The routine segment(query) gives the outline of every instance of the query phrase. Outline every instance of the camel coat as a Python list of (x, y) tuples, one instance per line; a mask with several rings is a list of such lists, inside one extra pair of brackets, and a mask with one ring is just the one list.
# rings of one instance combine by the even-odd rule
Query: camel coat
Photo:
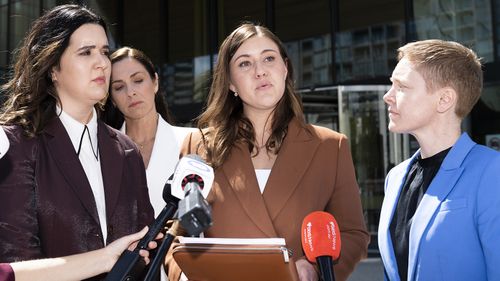
[[(334, 267), (336, 280), (346, 280), (358, 262), (366, 256), (369, 239), (363, 217), (359, 191), (347, 138), (343, 135), (323, 127), (307, 125), (307, 129), (300, 127), (298, 120), (292, 120), (262, 195), (259, 189), (249, 150), (245, 144), (235, 144), (223, 165), (215, 170), (215, 180), (207, 199), (212, 208), (213, 224), (205, 233), (205, 237), (259, 238), (272, 237), (280, 237), (285, 238), (287, 246), (292, 252), (295, 260), (305, 257), (301, 245), (301, 226), (304, 217), (314, 211), (325, 211), (334, 215), (340, 227), (342, 243), (341, 256), (338, 263)], [(196, 132), (188, 135), (181, 150), (181, 155), (201, 152), (201, 134)], [(167, 255), (167, 270), (170, 280), (179, 280), (180, 270), (173, 259)]]

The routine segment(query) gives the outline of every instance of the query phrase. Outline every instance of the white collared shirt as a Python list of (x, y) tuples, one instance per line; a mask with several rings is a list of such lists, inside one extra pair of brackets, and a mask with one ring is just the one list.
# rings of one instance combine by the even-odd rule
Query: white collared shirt
[[(106, 244), (107, 234), (106, 208), (105, 197), (101, 167), (99, 160), (99, 154), (97, 132), (98, 128), (97, 121), (97, 114), (94, 108), (93, 111), (91, 120), (85, 125), (76, 120), (63, 111), (62, 112), (58, 106), (57, 112), (61, 112), (59, 117), (69, 136), (81, 163), (93, 193), (97, 209), (104, 244)], [(88, 129), (84, 129), (87, 125)]]
[(0, 126), (0, 158), (1, 158), (6, 154), (9, 147), (9, 141), (4, 131), (2, 126)]

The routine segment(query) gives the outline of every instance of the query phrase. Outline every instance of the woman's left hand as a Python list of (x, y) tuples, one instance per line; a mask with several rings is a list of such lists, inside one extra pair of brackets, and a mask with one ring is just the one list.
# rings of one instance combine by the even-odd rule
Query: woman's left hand
[(318, 281), (319, 279), (318, 275), (313, 265), (303, 258), (302, 258), (298, 260), (297, 260), (295, 264), (297, 269), (298, 275), (300, 281)]

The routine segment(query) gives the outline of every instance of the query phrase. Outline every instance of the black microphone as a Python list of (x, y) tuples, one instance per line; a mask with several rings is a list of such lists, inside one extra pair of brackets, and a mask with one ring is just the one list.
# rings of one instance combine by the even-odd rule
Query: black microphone
[(189, 182), (185, 187), (185, 198), (179, 202), (178, 217), (181, 224), (188, 234), (192, 236), (197, 236), (207, 228), (212, 225), (211, 209), (207, 202), (203, 196), (200, 190), (200, 185), (195, 182)]
[[(179, 201), (177, 217), (184, 228), (188, 233), (193, 236), (198, 235), (212, 224), (211, 215), (211, 210), (205, 199), (211, 188), (214, 177), (213, 169), (209, 166), (197, 155), (187, 155), (180, 159), (176, 166), (174, 174), (169, 179), (167, 183), (172, 185), (172, 192), (164, 190), (163, 196), (166, 201), (170, 200), (166, 197), (173, 197), (181, 200)], [(152, 260), (149, 269), (143, 281), (154, 281), (160, 269), (166, 255), (175, 237), (169, 230), (160, 245), (154, 258)]]
[[(168, 179), (164, 187), (163, 194), (163, 198), (167, 204), (155, 220), (149, 227), (149, 229), (145, 236), (139, 241), (137, 247), (132, 251), (127, 250), (123, 252), (119, 259), (105, 279), (107, 281), (130, 281), (139, 280), (145, 268), (144, 260), (139, 256), (139, 250), (143, 249), (147, 249), (148, 244), (153, 240), (164, 227), (167, 221), (173, 218), (178, 208), (180, 208), (178, 217), (181, 223), (190, 235), (197, 235), (211, 225), (211, 211), (205, 198), (210, 190), (214, 177), (213, 169), (208, 165), (197, 155), (187, 155), (179, 160), (173, 175)], [(162, 257), (168, 249), (174, 238), (171, 234), (167, 233), (151, 265), (151, 270), (147, 274), (145, 280), (151, 280), (157, 271)]]
[(168, 179), (163, 190), (163, 197), (166, 203), (166, 205), (155, 220), (149, 227), (149, 229), (145, 236), (139, 241), (137, 246), (133, 251), (125, 250), (106, 277), (105, 281), (129, 281), (138, 280), (146, 266), (144, 261), (139, 254), (140, 249), (147, 249), (149, 242), (153, 241), (158, 234), (164, 227), (166, 223), (169, 219), (172, 219), (178, 207), (179, 199), (171, 194), (171, 189), (170, 182)]

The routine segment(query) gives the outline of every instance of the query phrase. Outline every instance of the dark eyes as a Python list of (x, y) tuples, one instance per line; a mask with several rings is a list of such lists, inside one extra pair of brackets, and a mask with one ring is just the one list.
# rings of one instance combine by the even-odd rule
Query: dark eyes
[[(244, 68), (246, 67), (250, 67), (252, 65), (251, 61), (245, 60), (247, 61), (243, 61), (238, 64), (238, 67)], [(266, 63), (270, 63), (275, 61), (276, 60), (275, 56), (266, 56), (263, 61)]]
[(87, 49), (83, 51), (79, 54), (82, 55), (87, 56), (91, 54), (91, 50), (89, 49)]
[[(81, 52), (80, 51), (80, 55), (85, 56), (90, 56), (92, 54), (92, 50), (90, 49), (86, 49)], [(104, 49), (100, 52), (104, 55), (108, 57), (109, 57), (110, 53), (109, 49)]]
[(240, 67), (247, 67), (251, 65), (249, 61), (244, 61), (242, 62), (241, 62), (237, 65)]
[(273, 62), (275, 59), (275, 57), (273, 56), (269, 56), (265, 58), (264, 61), (269, 62)]

